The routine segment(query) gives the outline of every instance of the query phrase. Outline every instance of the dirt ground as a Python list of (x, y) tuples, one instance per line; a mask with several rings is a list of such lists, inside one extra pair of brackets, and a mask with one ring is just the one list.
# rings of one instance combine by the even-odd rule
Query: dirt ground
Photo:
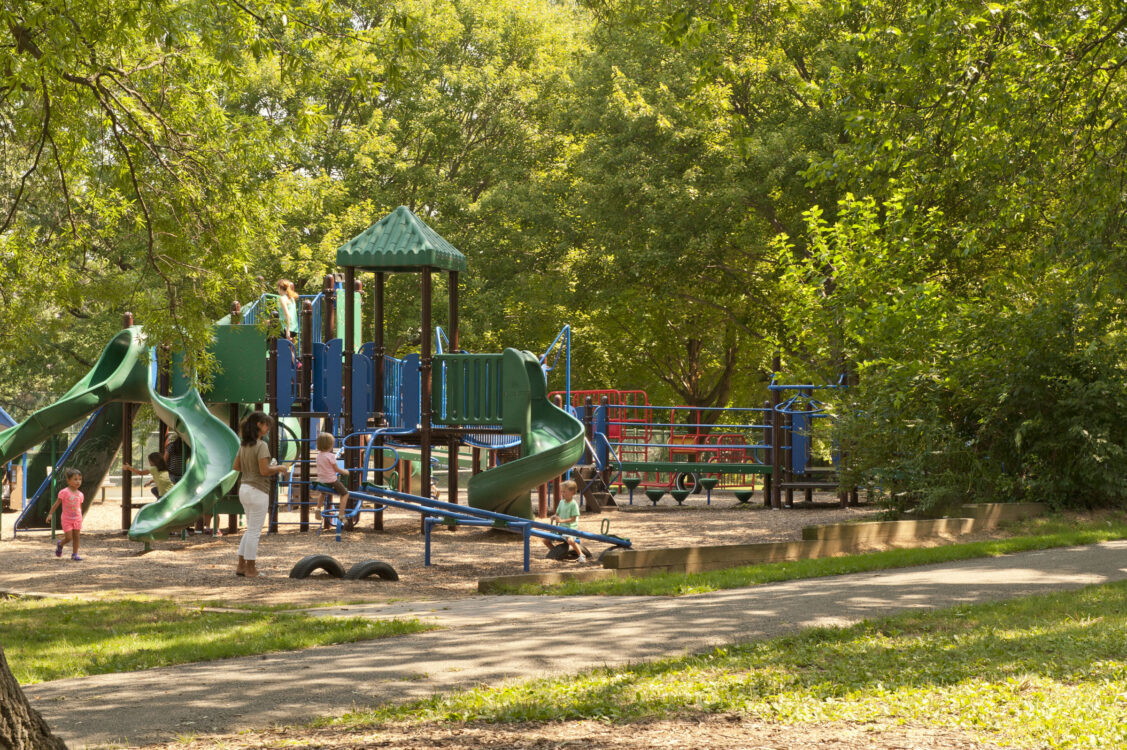
[(577, 750), (675, 748), (709, 748), (723, 750), (973, 750), (997, 747), (958, 730), (898, 725), (832, 723), (787, 725), (766, 723), (736, 714), (694, 716), (617, 725), (596, 721), (580, 721), (540, 724), (433, 724), (411, 725), (387, 724), (368, 730), (320, 729), (295, 729), (216, 736), (157, 746), (169, 750), (203, 750), (212, 748), (253, 749), (287, 746), (333, 750), (444, 748), (448, 750), (470, 750), (474, 748), (511, 748), (521, 750), (540, 750), (573, 748)]
[[(55, 558), (48, 531), (20, 532), (13, 540), (11, 528), (16, 514), (5, 514), (0, 554), (0, 591), (94, 597), (145, 594), (164, 598), (232, 604), (246, 603), (292, 605), (459, 598), (475, 594), (478, 578), (523, 572), (520, 536), (468, 527), (452, 531), (439, 527), (433, 533), (432, 566), (424, 567), (424, 547), (417, 514), (393, 509), (386, 511), (384, 532), (373, 532), (371, 515), (362, 517), (361, 529), (345, 533), (338, 544), (332, 532), (298, 532), (298, 513), (283, 512), (281, 533), (263, 536), (259, 549), (259, 568), (265, 575), (257, 579), (236, 578), (233, 574), (240, 534), (218, 537), (196, 535), (155, 543), (149, 553), (120, 533), (120, 502), (111, 495), (103, 502), (95, 501), (87, 515), (81, 539), (82, 562)], [(636, 549), (647, 549), (702, 544), (735, 544), (799, 539), (802, 526), (864, 519), (878, 512), (873, 508), (768, 510), (757, 504), (740, 505), (729, 493), (715, 492), (711, 506), (706, 507), (704, 498), (691, 498), (680, 508), (667, 497), (656, 508), (643, 498), (640, 504), (581, 518), (581, 529), (598, 532), (603, 519), (609, 519), (610, 533), (631, 539)], [(362, 560), (379, 559), (390, 563), (400, 575), (399, 582), (335, 580), (321, 574), (302, 581), (288, 578), (289, 569), (303, 556), (316, 553), (330, 554), (347, 567)], [(531, 570), (546, 571), (581, 567), (576, 561), (547, 561), (542, 544), (533, 538)], [(596, 556), (605, 546), (591, 543), (590, 547)]]

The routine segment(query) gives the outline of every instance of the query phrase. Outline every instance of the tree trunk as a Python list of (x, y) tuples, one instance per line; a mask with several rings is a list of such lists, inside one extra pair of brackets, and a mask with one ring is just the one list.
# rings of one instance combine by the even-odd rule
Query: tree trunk
[(39, 713), (31, 707), (9, 668), (2, 647), (0, 647), (0, 748), (15, 750), (66, 750), (66, 745), (61, 739), (52, 734), (47, 724)]

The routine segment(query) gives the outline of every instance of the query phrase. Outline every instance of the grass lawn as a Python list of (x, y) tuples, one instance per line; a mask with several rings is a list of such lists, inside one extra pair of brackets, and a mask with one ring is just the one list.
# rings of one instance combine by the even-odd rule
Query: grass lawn
[(431, 629), (417, 620), (371, 621), (359, 618), (319, 618), (264, 609), (235, 612), (213, 612), (164, 600), (130, 599), (99, 601), (0, 598), (0, 630), (7, 659), (16, 679), (22, 684), (98, 674), (131, 671), (170, 665), (289, 650), (399, 635)]
[(1004, 539), (954, 544), (922, 549), (899, 549), (839, 557), (754, 565), (691, 574), (667, 573), (652, 576), (579, 581), (573, 580), (551, 585), (525, 584), (500, 588), (490, 593), (505, 594), (585, 595), (612, 595), (617, 596), (650, 595), (676, 596), (757, 585), (765, 583), (914, 566), (1058, 547), (1082, 545), (1127, 538), (1127, 517), (1120, 513), (1085, 520), (1060, 516), (1032, 519), (1006, 527), (1013, 536)]
[(618, 722), (642, 719), (734, 712), (767, 722), (898, 722), (960, 730), (1013, 747), (1127, 747), (1127, 583), (1118, 583), (994, 604), (967, 606), (933, 612), (905, 614), (842, 629), (813, 629), (794, 636), (719, 649), (706, 654), (495, 688), (483, 688), (406, 705), (349, 715), (319, 725), (358, 729), (390, 722), (555, 722), (587, 718)]

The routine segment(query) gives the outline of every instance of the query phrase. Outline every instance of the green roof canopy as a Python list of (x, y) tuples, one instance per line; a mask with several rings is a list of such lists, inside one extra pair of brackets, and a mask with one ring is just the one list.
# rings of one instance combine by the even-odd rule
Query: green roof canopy
[(376, 271), (419, 271), (428, 268), (451, 271), (465, 271), (467, 266), (465, 256), (426, 224), (405, 206), (400, 206), (385, 218), (379, 221), (338, 249), (336, 259), (337, 265), (343, 267), (351, 266)]

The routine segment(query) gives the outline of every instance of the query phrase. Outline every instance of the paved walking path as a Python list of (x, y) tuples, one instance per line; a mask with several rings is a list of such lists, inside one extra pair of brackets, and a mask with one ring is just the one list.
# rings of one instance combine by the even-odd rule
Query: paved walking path
[(315, 648), (302, 651), (44, 683), (26, 688), (30, 700), (73, 748), (109, 743), (146, 744), (194, 733), (225, 732), (280, 723), (289, 724), (358, 707), (430, 696), (436, 692), (604, 665), (615, 665), (702, 650), (719, 644), (768, 638), (811, 626), (844, 625), (901, 611), (987, 601), (1127, 579), (1127, 540), (1085, 547), (1065, 548), (898, 570), (788, 582), (687, 597), (481, 597), (450, 602), (349, 606), (320, 612), (375, 617), (416, 616), (443, 626), (443, 630), (384, 640)]

